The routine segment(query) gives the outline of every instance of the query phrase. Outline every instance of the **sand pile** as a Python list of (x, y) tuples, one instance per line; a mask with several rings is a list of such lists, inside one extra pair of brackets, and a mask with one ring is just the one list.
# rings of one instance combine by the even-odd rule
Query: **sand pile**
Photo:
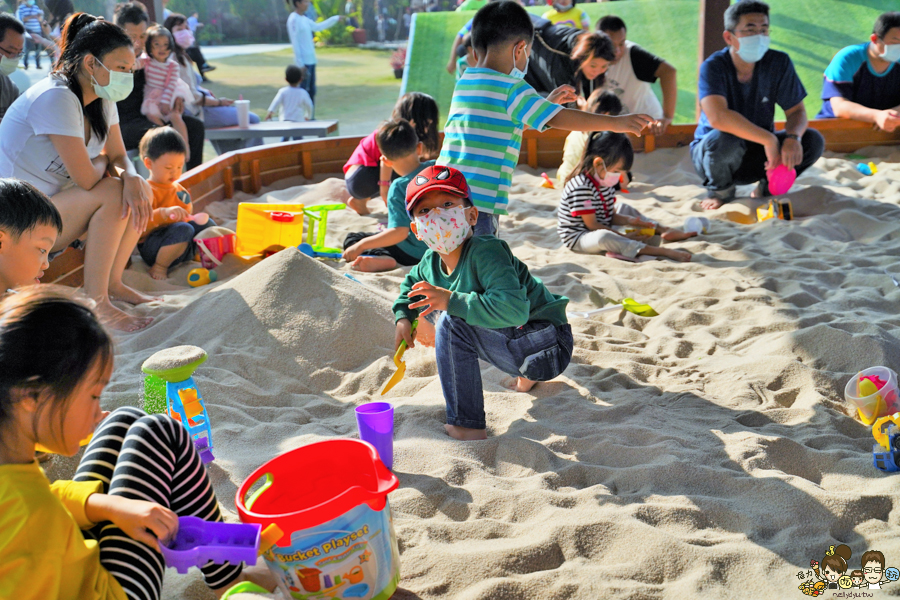
[[(558, 191), (539, 188), (540, 173), (520, 168), (514, 180), (511, 215), (501, 220), (501, 235), (553, 292), (569, 295), (573, 309), (586, 310), (627, 296), (652, 305), (661, 315), (651, 319), (615, 312), (573, 322), (576, 351), (565, 375), (526, 394), (509, 393), (500, 386), (506, 376), (493, 369), (483, 369), (490, 440), (478, 443), (454, 443), (442, 433), (444, 407), (432, 350), (419, 348), (407, 352), (408, 375), (387, 397), (396, 405), (395, 469), (401, 487), (390, 496), (402, 559), (400, 598), (534, 599), (800, 597), (798, 573), (838, 542), (852, 547), (851, 570), (865, 549), (881, 550), (892, 567), (900, 562), (899, 480), (872, 468), (870, 430), (852, 418), (842, 398), (844, 382), (858, 370), (875, 365), (900, 366), (900, 291), (886, 272), (900, 276), (900, 165), (896, 149), (869, 151), (881, 171), (871, 178), (857, 174), (852, 160), (830, 155), (804, 174), (790, 197), (803, 220), (744, 225), (727, 220), (751, 213), (756, 204), (745, 200), (715, 212), (710, 234), (677, 246), (695, 253), (694, 263), (652, 261), (633, 264), (563, 249), (555, 232)], [(104, 398), (104, 407), (137, 403), (141, 362), (158, 349), (187, 343), (202, 347), (211, 355), (195, 377), (209, 404), (217, 459), (209, 468), (218, 496), (233, 518), (233, 494), (248, 473), (277, 453), (325, 438), (355, 435), (354, 405), (376, 398), (391, 373), (392, 322), (389, 307), (405, 271), (355, 275), (363, 285), (342, 277), (343, 264), (317, 262), (288, 250), (214, 286), (189, 291), (173, 279), (162, 308), (147, 308), (160, 317), (147, 331), (121, 337), (114, 380)], [(684, 148), (637, 156), (631, 193), (619, 198), (665, 224), (675, 226), (697, 213), (704, 194)], [(340, 182), (329, 181), (263, 193), (266, 201), (334, 202)], [(338, 245), (348, 231), (376, 231), (384, 209), (373, 218), (341, 212), (330, 221), (329, 245)], [(206, 597), (197, 571), (181, 577), (167, 572), (165, 598)], [(224, 221), (236, 213), (236, 201), (211, 208)]]

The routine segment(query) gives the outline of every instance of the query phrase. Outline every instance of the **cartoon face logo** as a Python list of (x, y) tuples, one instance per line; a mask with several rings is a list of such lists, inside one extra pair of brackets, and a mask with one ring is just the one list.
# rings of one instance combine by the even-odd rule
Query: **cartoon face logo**
[(853, 582), (851, 578), (845, 575), (839, 578), (838, 582), (839, 586), (843, 589), (847, 589), (853, 586)]
[(892, 582), (900, 579), (900, 570), (892, 567), (885, 570), (885, 577)]
[(863, 571), (865, 580), (869, 583), (877, 583), (881, 580), (883, 572), (879, 563), (875, 561), (870, 561), (864, 565)]

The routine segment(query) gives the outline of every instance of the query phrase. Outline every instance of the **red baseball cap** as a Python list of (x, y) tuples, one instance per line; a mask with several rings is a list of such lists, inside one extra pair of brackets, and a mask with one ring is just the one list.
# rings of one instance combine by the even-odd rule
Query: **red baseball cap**
[(458, 170), (451, 167), (433, 165), (424, 169), (412, 178), (407, 187), (406, 198), (406, 206), (408, 214), (412, 216), (412, 210), (419, 199), (427, 192), (438, 190), (444, 191), (465, 198), (469, 198), (469, 188), (464, 175)]

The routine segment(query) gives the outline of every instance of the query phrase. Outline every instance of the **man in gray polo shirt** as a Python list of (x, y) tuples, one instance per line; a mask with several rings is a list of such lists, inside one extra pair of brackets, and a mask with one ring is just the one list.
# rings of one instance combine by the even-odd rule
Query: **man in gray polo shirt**
[(7, 77), (16, 70), (23, 52), (25, 41), (25, 27), (18, 19), (7, 13), (0, 13), (0, 121), (2, 119), (10, 105), (18, 98), (20, 92), (16, 85)]

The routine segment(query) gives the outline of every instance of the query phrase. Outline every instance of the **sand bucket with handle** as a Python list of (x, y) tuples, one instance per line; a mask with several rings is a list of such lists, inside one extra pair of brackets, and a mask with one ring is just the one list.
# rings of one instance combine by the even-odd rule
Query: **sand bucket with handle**
[(867, 425), (872, 425), (878, 417), (900, 411), (900, 399), (898, 399), (898, 380), (897, 375), (892, 369), (881, 366), (867, 368), (851, 377), (845, 388), (845, 399), (856, 407), (860, 420)]
[(194, 238), (196, 244), (199, 251), (201, 264), (205, 269), (213, 269), (221, 264), (223, 258), (226, 254), (235, 252), (236, 238), (235, 232), (224, 227), (217, 226), (213, 226), (199, 232)]
[[(259, 523), (264, 529), (274, 524), (281, 530), (281, 535), (263, 555), (269, 567), (279, 581), (279, 588), (286, 599), (337, 600), (388, 600), (399, 584), (399, 554), (391, 517), (387, 494), (398, 487), (399, 481), (384, 465), (371, 445), (359, 440), (339, 439), (314, 443), (282, 454), (267, 462), (251, 474), (236, 493), (236, 507), (242, 523)], [(263, 485), (250, 496), (250, 490), (262, 481)]]

